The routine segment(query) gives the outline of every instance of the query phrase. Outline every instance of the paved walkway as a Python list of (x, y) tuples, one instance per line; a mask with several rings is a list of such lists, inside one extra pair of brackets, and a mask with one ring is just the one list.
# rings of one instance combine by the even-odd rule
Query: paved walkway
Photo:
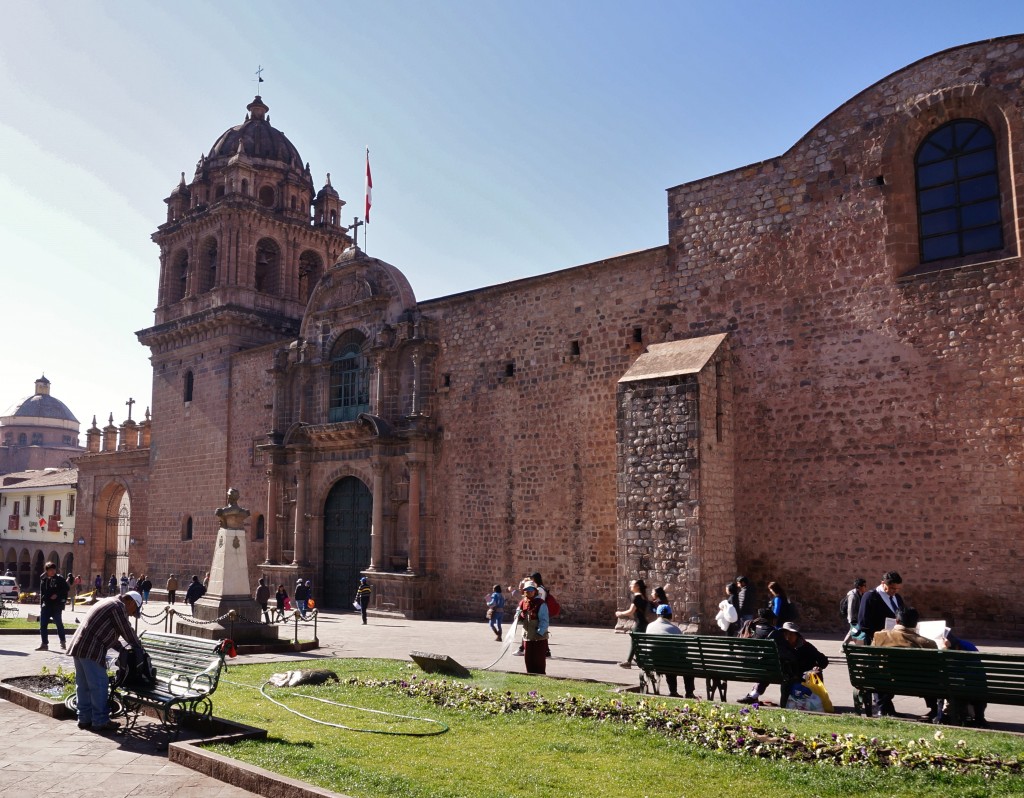
[[(232, 798), (251, 794), (168, 762), (148, 739), (99, 735), (78, 730), (73, 722), (53, 720), (0, 700), (0, 721), (4, 743), (0, 756), (0, 789), (37, 794), (50, 788), (66, 795), (109, 798), (184, 796), (202, 795), (206, 798)], [(470, 668), (490, 667), (496, 671), (524, 672), (523, 660), (495, 640), (484, 621), (414, 621), (372, 617), (364, 627), (356, 614), (321, 614), (318, 627), (321, 649), (302, 655), (255, 655), (238, 658), (237, 663), (342, 657), (407, 658), (412, 650), (448, 655)], [(594, 680), (617, 686), (636, 686), (639, 672), (616, 666), (628, 652), (628, 638), (607, 628), (556, 625), (552, 626), (552, 653), (547, 672), (552, 676)], [(51, 634), (52, 651), (36, 652), (38, 636), (0, 636), (3, 677), (38, 674), (42, 668), (72, 667), (72, 660), (56, 649), (56, 636)], [(811, 641), (833, 660), (824, 677), (833, 700), (840, 711), (852, 711), (852, 695), (838, 637), (811, 636)], [(991, 706), (986, 714), (994, 729), (1024, 733), (1024, 707)], [(925, 712), (922, 699), (896, 698), (896, 710), (911, 717)], [(1024, 654), (1024, 647), (981, 641), (984, 650)], [(749, 686), (735, 684), (729, 685), (729, 700), (738, 699)], [(778, 701), (778, 686), (771, 686), (766, 698)], [(698, 681), (697, 693), (703, 695), (703, 685)], [(145, 609), (155, 613), (156, 604)]]

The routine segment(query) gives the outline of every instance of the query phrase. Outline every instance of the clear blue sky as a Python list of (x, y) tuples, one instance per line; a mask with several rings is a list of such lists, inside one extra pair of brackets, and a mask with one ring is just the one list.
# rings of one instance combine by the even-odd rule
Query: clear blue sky
[(86, 428), (94, 415), (123, 420), (129, 395), (148, 405), (151, 383), (147, 353), (133, 333), (153, 323), (159, 253), (149, 236), (165, 218), (164, 197), (225, 129), (241, 122), (257, 87), (254, 71), (262, 64), (272, 124), (286, 133), (309, 164), (318, 188), (329, 171), (350, 216), (362, 215), (364, 147), (370, 146), (375, 188), (368, 251), (402, 269), (421, 300), (576, 265), (667, 242), (666, 188), (783, 153), (818, 121), (867, 86), (922, 57), (958, 44), (1024, 32), (1024, 3), (1012, 2), (611, 2), (600, 0), (493, 2), (487, 0), (335, 2), (67, 2), (0, 2), (0, 250), (2, 281), (0, 412), (28, 395), (41, 372)]

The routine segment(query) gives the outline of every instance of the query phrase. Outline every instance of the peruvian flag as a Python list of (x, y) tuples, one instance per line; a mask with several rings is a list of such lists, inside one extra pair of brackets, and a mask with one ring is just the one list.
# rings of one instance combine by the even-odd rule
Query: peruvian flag
[(364, 220), (367, 225), (370, 221), (370, 212), (372, 204), (372, 180), (369, 159), (369, 151), (367, 147), (366, 152), (366, 169), (365, 192), (365, 205)]

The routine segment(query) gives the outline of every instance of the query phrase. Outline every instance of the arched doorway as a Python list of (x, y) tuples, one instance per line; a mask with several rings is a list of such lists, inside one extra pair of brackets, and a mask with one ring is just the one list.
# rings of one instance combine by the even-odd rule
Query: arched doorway
[(103, 555), (102, 580), (105, 587), (112, 574), (118, 581), (122, 573), (128, 573), (130, 569), (129, 554), (131, 539), (131, 499), (123, 484), (113, 482), (104, 487), (96, 504), (96, 519), (97, 527), (103, 530), (104, 551)]
[(324, 504), (324, 542), (323, 575), (321, 581), (324, 605), (331, 608), (350, 608), (353, 600), (361, 571), (369, 566), (371, 550), (372, 492), (356, 477), (344, 477), (333, 486)]
[(127, 492), (124, 492), (118, 505), (116, 520), (116, 538), (117, 542), (115, 574), (120, 575), (129, 571), (129, 551), (131, 539), (131, 523), (130, 500)]

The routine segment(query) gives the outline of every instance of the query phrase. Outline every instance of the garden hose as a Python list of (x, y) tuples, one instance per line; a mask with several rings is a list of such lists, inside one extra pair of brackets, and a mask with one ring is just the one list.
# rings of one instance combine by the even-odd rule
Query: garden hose
[(515, 639), (515, 632), (518, 626), (521, 610), (517, 606), (512, 623), (508, 627), (509, 630), (498, 657), (491, 663), (485, 667), (478, 669), (484, 671), (488, 670), (493, 667), (505, 656)]
[(395, 731), (359, 728), (317, 719), (304, 714), (292, 708), (270, 696), (265, 689), (270, 682), (266, 682), (258, 688), (252, 685), (234, 682), (222, 679), (226, 683), (235, 686), (258, 689), (265, 699), (289, 712), (314, 723), (353, 732), (401, 736), (425, 737), (439, 735), (449, 731), (449, 726), (441, 721), (351, 705), (305, 694), (295, 693), (293, 695), (327, 704), (355, 710), (398, 718), (419, 721), (440, 726), (440, 730), (421, 732)]

